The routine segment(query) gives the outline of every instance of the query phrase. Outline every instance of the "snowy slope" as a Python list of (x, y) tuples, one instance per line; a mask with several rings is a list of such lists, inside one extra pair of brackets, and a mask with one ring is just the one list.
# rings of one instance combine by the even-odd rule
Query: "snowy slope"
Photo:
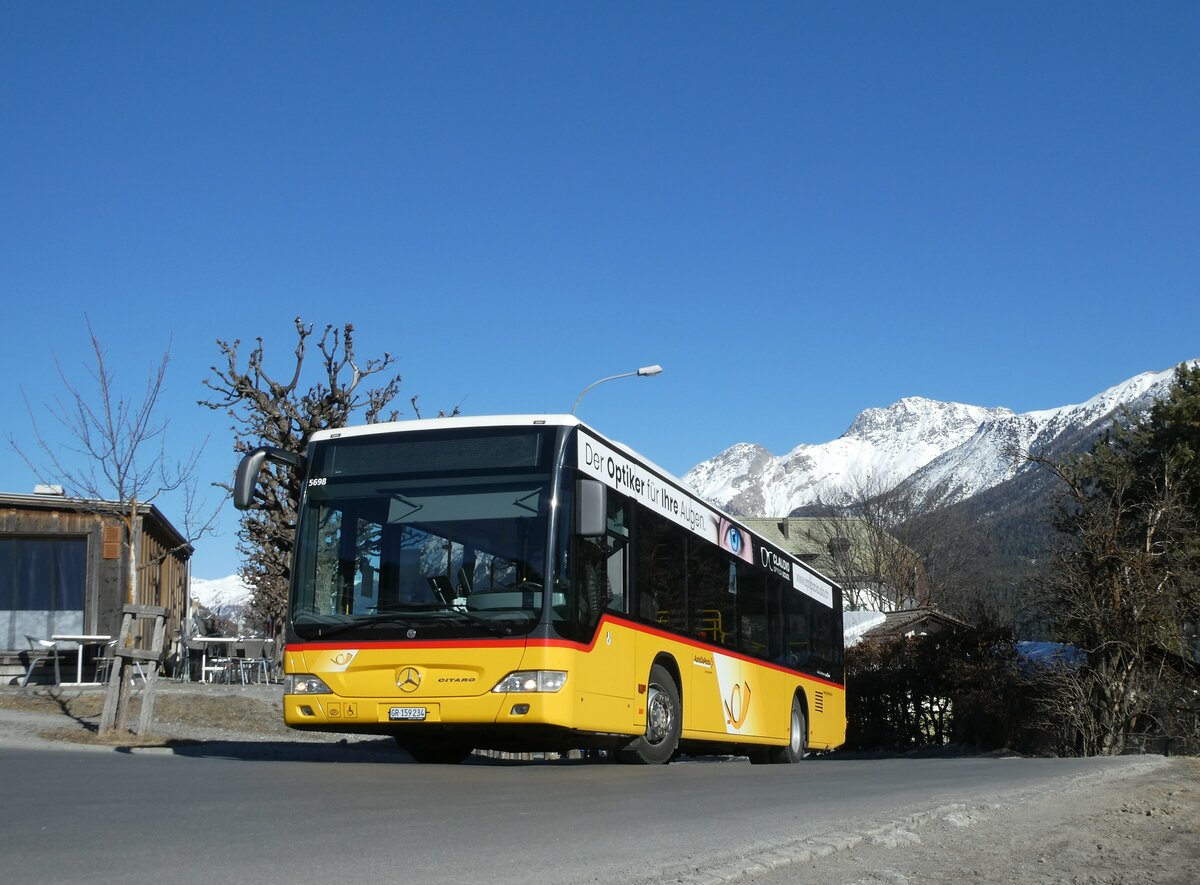
[(1050, 453), (1079, 450), (1089, 444), (1122, 408), (1141, 414), (1170, 388), (1175, 369), (1138, 375), (1080, 404), (1018, 414), (1003, 408), (988, 408), (909, 397), (887, 407), (864, 410), (841, 438), (819, 445), (802, 445), (783, 456), (775, 456), (761, 446), (743, 442), (692, 468), (682, 480), (706, 500), (742, 516), (782, 516), (813, 503), (841, 504), (906, 482), (922, 498), (937, 488), (944, 504), (965, 499), (1010, 479), (1023, 468), (1019, 452)]
[(193, 578), (191, 582), (191, 596), (199, 599), (200, 603), (211, 611), (224, 611), (249, 604), (251, 591), (237, 574), (223, 578), (215, 579)]
[(1154, 373), (1144, 373), (1115, 386), (1080, 404), (1021, 414), (984, 422), (968, 440), (929, 463), (910, 478), (909, 483), (920, 495), (939, 485), (945, 491), (947, 503), (966, 499), (1012, 478), (1027, 467), (1021, 459), (1022, 453), (1045, 454), (1075, 450), (1090, 443), (1114, 418), (1118, 410), (1124, 408), (1136, 415), (1142, 414), (1169, 390), (1174, 374), (1172, 370)]
[(886, 408), (872, 408), (861, 413), (846, 432), (836, 440), (818, 445), (801, 445), (779, 458), (757, 445), (739, 444), (691, 469), (682, 480), (703, 497), (732, 512), (748, 516), (784, 515), (801, 506), (817, 503), (845, 503), (860, 489), (880, 489), (892, 487), (931, 461), (969, 439), (983, 422), (1010, 416), (1010, 411), (908, 397)]

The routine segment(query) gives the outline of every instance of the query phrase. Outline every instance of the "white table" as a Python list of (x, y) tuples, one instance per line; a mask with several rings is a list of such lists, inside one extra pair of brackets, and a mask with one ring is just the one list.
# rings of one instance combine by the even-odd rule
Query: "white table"
[(92, 634), (53, 634), (50, 639), (56, 642), (73, 642), (77, 644), (77, 677), (75, 683), (67, 683), (63, 685), (76, 687), (85, 686), (92, 686), (100, 684), (96, 682), (84, 683), (82, 679), (82, 658), (85, 645), (104, 645), (113, 639), (110, 635)]
[(215, 644), (228, 644), (232, 646), (238, 642), (239, 638), (235, 636), (231, 637), (227, 636), (189, 636), (187, 642), (201, 643), (202, 658), (200, 676), (202, 682), (207, 681), (206, 678), (208, 667), (207, 662), (208, 646)]

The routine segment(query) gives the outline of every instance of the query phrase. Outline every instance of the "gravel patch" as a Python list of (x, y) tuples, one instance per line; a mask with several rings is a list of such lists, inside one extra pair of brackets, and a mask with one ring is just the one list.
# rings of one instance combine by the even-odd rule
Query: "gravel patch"
[[(9, 744), (76, 747), (84, 746), (144, 748), (163, 747), (177, 748), (198, 744), (224, 745), (229, 749), (243, 748), (243, 752), (277, 755), (295, 747), (326, 748), (330, 751), (398, 752), (392, 740), (373, 736), (356, 736), (296, 731), (284, 725), (282, 715), (282, 685), (231, 686), (190, 683), (160, 682), (156, 688), (154, 720), (148, 735), (126, 732), (102, 737), (97, 730), (104, 701), (104, 688), (68, 688), (53, 686), (0, 688), (0, 743)], [(131, 694), (127, 722), (136, 727), (144, 691), (139, 687)]]

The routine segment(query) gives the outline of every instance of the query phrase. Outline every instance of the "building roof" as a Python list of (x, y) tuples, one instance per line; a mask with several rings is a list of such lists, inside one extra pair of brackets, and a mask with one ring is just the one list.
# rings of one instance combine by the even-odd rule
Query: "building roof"
[(970, 629), (970, 624), (930, 607), (918, 607), (884, 613), (884, 623), (873, 626), (862, 634), (863, 640), (893, 640), (912, 635), (935, 634)]
[[(75, 498), (59, 494), (28, 494), (0, 493), (0, 507), (9, 507), (15, 509), (86, 513), (95, 513), (101, 515), (119, 515), (127, 510), (128, 506), (118, 502), (104, 500)], [(154, 504), (139, 503), (138, 508), (149, 520), (154, 528), (165, 534), (170, 544), (191, 553), (193, 549), (189, 542)]]
[(844, 611), (843, 616), (843, 633), (844, 643), (847, 648), (856, 645), (863, 640), (864, 636), (873, 629), (884, 624), (886, 617), (885, 613), (870, 611)]

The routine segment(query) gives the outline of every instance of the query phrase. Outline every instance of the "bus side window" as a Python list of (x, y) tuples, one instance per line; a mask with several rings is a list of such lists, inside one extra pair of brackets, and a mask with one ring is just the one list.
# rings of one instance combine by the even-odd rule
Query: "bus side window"
[(625, 568), (627, 543), (623, 540), (614, 539), (610, 537), (609, 542), (610, 547), (605, 566), (608, 588), (607, 595), (608, 599), (606, 608), (613, 611), (626, 612), (626, 605)]
[(774, 657), (772, 638), (769, 629), (770, 625), (767, 588), (767, 579), (746, 563), (737, 563), (739, 636), (737, 645), (741, 651), (759, 658)]
[(607, 533), (602, 536), (579, 536), (572, 531), (565, 534), (564, 547), (569, 553), (560, 565), (558, 574), (570, 576), (570, 588), (565, 594), (567, 602), (554, 608), (556, 628), (565, 636), (581, 641), (589, 640), (604, 610), (626, 612), (628, 599), (626, 574), (628, 539), (626, 516), (627, 504), (615, 494), (608, 494)]
[(607, 538), (580, 537), (576, 540), (577, 550), (575, 567), (577, 578), (577, 585), (575, 594), (576, 610), (573, 620), (590, 629), (597, 622), (609, 596), (606, 564), (607, 554)]
[(611, 492), (608, 496), (608, 506), (607, 535), (608, 549), (606, 568), (608, 587), (608, 597), (606, 606), (610, 611), (627, 612), (626, 554), (628, 545), (627, 503)]
[(672, 630), (683, 631), (686, 625), (686, 612), (683, 605), (685, 580), (685, 530), (639, 505), (638, 512), (638, 530), (636, 550), (636, 573), (639, 598), (638, 612), (641, 619)]
[(737, 607), (737, 584), (734, 563), (718, 546), (693, 538), (688, 543), (688, 576), (689, 626), (692, 633), (710, 642), (732, 646), (737, 643), (736, 611)]
[(784, 660), (787, 665), (795, 667), (807, 664), (812, 656), (811, 632), (812, 628), (809, 616), (808, 598), (780, 581), (779, 589), (782, 599), (784, 642)]
[(833, 637), (831, 627), (833, 617), (831, 611), (814, 603), (810, 603), (813, 609), (811, 613), (812, 631), (812, 645), (815, 663), (821, 666), (828, 667), (832, 665), (834, 658)]

